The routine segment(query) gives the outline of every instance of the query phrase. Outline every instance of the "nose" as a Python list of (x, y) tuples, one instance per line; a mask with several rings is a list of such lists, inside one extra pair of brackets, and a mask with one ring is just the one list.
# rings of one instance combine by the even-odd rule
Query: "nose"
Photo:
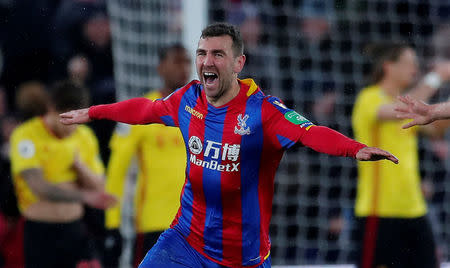
[(208, 54), (205, 55), (203, 63), (206, 66), (213, 66), (213, 57), (212, 55), (208, 53)]

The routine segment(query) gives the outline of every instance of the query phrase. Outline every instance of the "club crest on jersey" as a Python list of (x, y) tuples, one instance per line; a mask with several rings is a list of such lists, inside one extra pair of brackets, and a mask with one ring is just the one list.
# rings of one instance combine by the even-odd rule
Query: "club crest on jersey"
[(236, 127), (235, 125), (235, 129), (234, 132), (235, 134), (244, 135), (249, 135), (250, 133), (250, 129), (251, 128), (247, 127), (246, 122), (249, 117), (250, 116), (246, 114), (243, 118), (242, 115), (243, 114), (239, 114), (237, 118), (238, 122)]
[(203, 146), (201, 141), (198, 137), (194, 136), (192, 136), (189, 140), (188, 145), (191, 152), (192, 153), (196, 155), (200, 154), (202, 152)]

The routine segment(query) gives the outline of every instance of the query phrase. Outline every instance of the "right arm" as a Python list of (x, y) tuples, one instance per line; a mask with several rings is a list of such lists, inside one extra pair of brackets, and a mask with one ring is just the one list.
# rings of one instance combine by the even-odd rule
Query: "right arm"
[(130, 124), (144, 124), (157, 123), (164, 124), (168, 126), (178, 126), (178, 110), (182, 99), (185, 93), (192, 88), (192, 90), (197, 90), (198, 81), (195, 80), (185, 86), (175, 91), (166, 98), (153, 101), (143, 97), (131, 99), (111, 104), (100, 105), (92, 106), (88, 108), (70, 111), (60, 115), (61, 119), (59, 120), (64, 124), (80, 124), (90, 122), (91, 120), (104, 119)]
[(156, 122), (155, 115), (156, 110), (155, 107), (156, 102), (143, 98), (132, 98), (132, 99), (110, 104), (97, 105), (82, 109), (75, 110), (61, 114), (61, 122), (64, 124), (81, 124), (89, 122), (93, 120), (104, 119), (130, 124), (147, 124)]

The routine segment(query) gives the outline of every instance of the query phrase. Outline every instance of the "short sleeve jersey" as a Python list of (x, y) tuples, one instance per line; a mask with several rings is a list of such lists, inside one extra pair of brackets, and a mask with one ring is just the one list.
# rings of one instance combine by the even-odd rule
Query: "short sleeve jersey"
[(417, 128), (404, 129), (400, 127), (406, 122), (401, 120), (386, 120), (382, 121), (377, 119), (377, 112), (382, 105), (391, 103), (395, 100), (383, 93), (379, 86), (375, 85), (363, 89), (357, 97), (353, 112), (352, 123), (356, 139), (370, 146), (382, 148), (397, 156), (400, 161), (398, 166), (388, 161), (368, 162), (358, 162), (358, 177), (357, 196), (355, 210), (356, 216), (367, 216), (372, 215), (383, 217), (410, 218), (423, 216), (426, 212), (426, 206), (421, 191), (420, 184), (417, 139)]
[(195, 80), (167, 97), (150, 103), (148, 107), (140, 107), (145, 114), (144, 122), (164, 124), (179, 127), (185, 143), (187, 154), (186, 181), (181, 194), (181, 205), (171, 226), (181, 233), (192, 247), (208, 258), (224, 266), (238, 267), (260, 265), (270, 254), (269, 226), (271, 213), (275, 173), (284, 151), (295, 144), (300, 143), (310, 128), (315, 126), (299, 114), (283, 105), (278, 98), (264, 95), (252, 79), (239, 80), (241, 92), (224, 106), (216, 107), (208, 103), (201, 83)]
[(39, 197), (35, 195), (21, 176), (21, 172), (28, 169), (37, 168), (42, 170), (44, 177), (49, 183), (56, 184), (67, 182), (73, 182), (77, 179), (76, 174), (72, 167), (75, 155), (78, 154), (81, 161), (87, 165), (95, 174), (104, 174), (104, 166), (99, 157), (98, 142), (92, 130), (83, 125), (78, 126), (75, 131), (69, 137), (61, 139), (54, 135), (46, 125), (41, 117), (35, 117), (25, 122), (14, 130), (11, 136), (11, 151), (10, 151), (12, 175), (18, 201), (19, 208), (22, 212), (29, 206), (39, 200)]
[[(180, 206), (180, 193), (185, 180), (186, 154), (184, 142), (179, 129), (158, 124), (144, 125), (131, 125), (119, 123), (116, 127), (110, 142), (111, 154), (107, 169), (106, 190), (119, 197), (123, 196), (128, 169), (133, 158), (137, 157), (138, 167), (138, 177), (134, 199), (136, 219), (135, 217), (135, 226), (138, 232), (153, 232), (168, 229)], [(107, 228), (118, 228), (120, 224), (120, 205), (107, 210), (105, 216)], [(158, 99), (162, 96), (157, 90), (146, 95), (145, 97), (152, 100)]]

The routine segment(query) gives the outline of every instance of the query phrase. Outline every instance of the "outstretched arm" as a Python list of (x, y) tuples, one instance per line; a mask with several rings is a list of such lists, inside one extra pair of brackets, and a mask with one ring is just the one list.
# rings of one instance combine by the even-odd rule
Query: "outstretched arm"
[(430, 105), (409, 96), (401, 96), (397, 99), (404, 104), (397, 104), (395, 109), (398, 118), (407, 119), (413, 119), (412, 121), (404, 125), (403, 128), (408, 128), (417, 125), (425, 125), (430, 123), (436, 120), (443, 119), (450, 119), (450, 102), (446, 102)]
[(385, 159), (397, 164), (398, 160), (395, 156), (388, 152), (375, 147), (369, 147), (350, 138), (336, 131), (324, 126), (312, 126), (305, 134), (302, 138), (301, 143), (316, 151), (332, 155), (341, 156), (353, 157), (358, 160), (363, 161), (375, 161)]
[(60, 121), (64, 124), (80, 124), (87, 123), (93, 120), (100, 119), (104, 119), (116, 121), (131, 124), (145, 124), (158, 121), (158, 119), (155, 115), (155, 107), (158, 103), (145, 98), (133, 98), (131, 99), (111, 104), (100, 105), (92, 106), (88, 108), (70, 111), (60, 115), (61, 119)]

